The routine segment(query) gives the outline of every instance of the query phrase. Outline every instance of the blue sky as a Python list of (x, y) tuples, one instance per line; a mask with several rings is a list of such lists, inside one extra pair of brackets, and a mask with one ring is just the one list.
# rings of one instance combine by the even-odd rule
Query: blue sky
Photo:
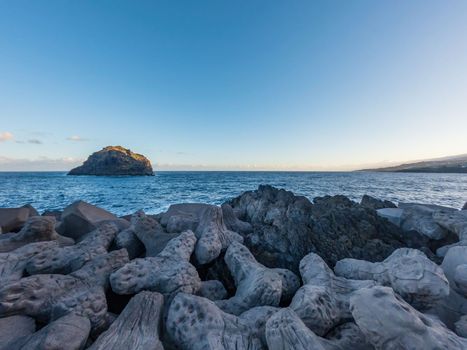
[(267, 169), (324, 170), (354, 169), (361, 166), (467, 153), (467, 1), (402, 1), (134, 1), (6, 1), (0, 0), (0, 170), (66, 170), (79, 163), (91, 153), (107, 145), (121, 145), (148, 156), (158, 169)]

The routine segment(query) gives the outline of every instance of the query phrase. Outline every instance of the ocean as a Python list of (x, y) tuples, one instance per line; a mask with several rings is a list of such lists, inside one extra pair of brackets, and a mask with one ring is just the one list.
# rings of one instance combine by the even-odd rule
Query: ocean
[(268, 184), (289, 190), (298, 195), (303, 195), (311, 199), (318, 196), (340, 194), (348, 196), (351, 200), (360, 201), (364, 194), (396, 202), (418, 202), (443, 205), (459, 208), (467, 201), (467, 174), (389, 173), (363, 172), (156, 172), (154, 177), (129, 177), (125, 176), (105, 177), (83, 176), (66, 176), (66, 172), (0, 172), (0, 207), (15, 207), (30, 203), (40, 212), (49, 209), (61, 209), (75, 201), (80, 199), (106, 209), (118, 215), (130, 214), (141, 208), (148, 213), (156, 213), (166, 210), (170, 204), (186, 202), (197, 202), (219, 204), (248, 190), (254, 190), (261, 184)]

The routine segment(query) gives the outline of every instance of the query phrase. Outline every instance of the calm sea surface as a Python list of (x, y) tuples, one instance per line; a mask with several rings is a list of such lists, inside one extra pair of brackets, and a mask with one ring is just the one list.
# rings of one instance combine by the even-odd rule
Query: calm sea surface
[(141, 208), (150, 213), (157, 213), (166, 209), (170, 204), (186, 202), (199, 202), (219, 204), (230, 198), (237, 196), (244, 191), (256, 189), (259, 184), (269, 184), (292, 191), (296, 194), (304, 195), (311, 199), (317, 196), (343, 194), (354, 200), (359, 201), (364, 193), (383, 199), (395, 201), (413, 201), (437, 204), (460, 208), (467, 200), (467, 174), (406, 174), (402, 173), (328, 172), (159, 172), (153, 177), (132, 177), (120, 176), (114, 177), (68, 176), (63, 172), (0, 172), (0, 207), (14, 207), (30, 203), (41, 212), (46, 209), (61, 209), (76, 200), (81, 199), (120, 215), (131, 213)]

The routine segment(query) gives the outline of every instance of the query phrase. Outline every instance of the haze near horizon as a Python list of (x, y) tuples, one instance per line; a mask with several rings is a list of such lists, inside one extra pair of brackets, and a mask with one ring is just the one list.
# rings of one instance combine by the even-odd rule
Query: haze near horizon
[(0, 170), (67, 170), (79, 164), (90, 154), (108, 145), (121, 145), (146, 156), (155, 164), (155, 170), (350, 170), (467, 153), (467, 40), (467, 1), (442, 1), (376, 1), (316, 1), (312, 2), (248, 1), (229, 2), (209, 1), (190, 2), (70, 1), (5, 1), (0, 3), (0, 160)]

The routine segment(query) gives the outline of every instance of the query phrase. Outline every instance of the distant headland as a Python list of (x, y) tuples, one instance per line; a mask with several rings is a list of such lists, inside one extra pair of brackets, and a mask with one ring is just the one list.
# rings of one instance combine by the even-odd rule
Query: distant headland
[(87, 160), (81, 165), (71, 170), (67, 175), (88, 175), (105, 176), (120, 175), (143, 176), (152, 176), (154, 175), (151, 163), (148, 158), (140, 154), (135, 153), (121, 146), (107, 146), (89, 156)]

